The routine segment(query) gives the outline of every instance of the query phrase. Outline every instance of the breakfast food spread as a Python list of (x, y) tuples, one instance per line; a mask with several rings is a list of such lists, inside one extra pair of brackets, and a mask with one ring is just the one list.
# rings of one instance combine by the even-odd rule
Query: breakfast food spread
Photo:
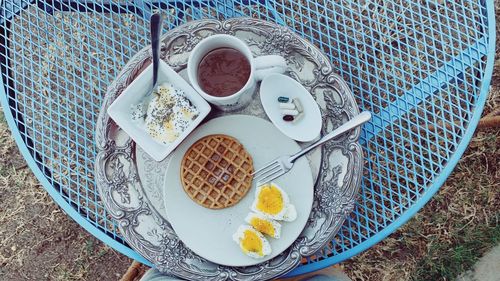
[(133, 110), (132, 115), (135, 121), (144, 120), (146, 131), (157, 141), (163, 144), (169, 144), (175, 141), (179, 136), (198, 116), (199, 112), (195, 106), (193, 106), (182, 90), (176, 88), (171, 84), (163, 84), (158, 87), (158, 91), (152, 99), (147, 108), (145, 115), (140, 106)]
[(253, 163), (252, 158), (241, 144), (236, 139), (226, 135), (219, 134), (206, 136), (196, 142), (188, 149), (183, 158), (181, 164), (181, 180), (184, 190), (191, 199), (200, 205), (212, 209), (220, 209), (235, 205), (244, 197), (250, 188), (252, 183)]

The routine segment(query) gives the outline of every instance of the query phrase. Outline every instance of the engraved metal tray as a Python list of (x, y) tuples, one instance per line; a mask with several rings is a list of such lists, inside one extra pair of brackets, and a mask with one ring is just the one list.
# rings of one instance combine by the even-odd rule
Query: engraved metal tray
[[(114, 100), (150, 62), (151, 51), (148, 46), (134, 56), (109, 87), (96, 125), (96, 137), (98, 153), (95, 166), (97, 186), (106, 209), (118, 223), (121, 233), (128, 244), (153, 264), (162, 272), (190, 280), (261, 280), (274, 278), (287, 273), (299, 265), (303, 257), (314, 254), (333, 238), (343, 223), (345, 218), (352, 210), (359, 187), (363, 162), (361, 148), (357, 141), (360, 133), (359, 128), (340, 138), (327, 143), (308, 156), (315, 181), (315, 194), (312, 212), (304, 230), (297, 240), (285, 252), (270, 260), (251, 267), (229, 267), (215, 264), (200, 257), (183, 245), (166, 219), (161, 189), (165, 182), (164, 176), (169, 158), (157, 163), (140, 149), (135, 144), (106, 114), (106, 110)], [(265, 21), (249, 18), (235, 18), (224, 21), (210, 20), (192, 21), (171, 30), (162, 37), (161, 58), (184, 77), (188, 54), (200, 40), (213, 34), (223, 33), (233, 35), (247, 42), (255, 56), (273, 54), (281, 55), (286, 59), (288, 66), (287, 73), (307, 88), (319, 104), (323, 119), (322, 135), (331, 131), (358, 113), (358, 108), (351, 92), (341, 78), (334, 73), (330, 61), (319, 49), (284, 27)], [(266, 118), (257, 96), (248, 107), (236, 113), (253, 115)], [(208, 118), (229, 114), (213, 110)]]

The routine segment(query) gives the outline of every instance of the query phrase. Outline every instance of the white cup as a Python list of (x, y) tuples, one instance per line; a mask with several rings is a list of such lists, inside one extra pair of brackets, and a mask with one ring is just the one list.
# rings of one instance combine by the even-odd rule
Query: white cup
[[(229, 111), (241, 109), (250, 103), (255, 92), (257, 82), (262, 80), (270, 74), (279, 73), (284, 73), (286, 69), (286, 63), (283, 57), (276, 55), (267, 55), (254, 58), (248, 46), (241, 40), (231, 35), (220, 34), (210, 36), (204, 39), (197, 44), (192, 51), (188, 59), (187, 67), (188, 77), (192, 86), (203, 98), (223, 111)], [(243, 54), (250, 63), (251, 71), (247, 82), (239, 91), (231, 95), (222, 97), (210, 95), (202, 90), (198, 82), (198, 66), (205, 55), (211, 51), (219, 48), (232, 48), (237, 50)]]

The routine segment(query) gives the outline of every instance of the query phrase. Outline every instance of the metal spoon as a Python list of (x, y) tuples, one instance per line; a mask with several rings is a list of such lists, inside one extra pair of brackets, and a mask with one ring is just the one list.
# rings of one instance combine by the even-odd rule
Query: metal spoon
[(162, 29), (162, 17), (160, 13), (155, 13), (151, 16), (150, 23), (150, 29), (152, 49), (153, 65), (153, 85), (152, 92), (156, 92), (158, 84), (158, 72), (160, 56), (160, 37)]
[(162, 25), (163, 19), (161, 13), (153, 13), (150, 18), (150, 32), (152, 52), (153, 76), (153, 85), (151, 91), (145, 96), (141, 102), (137, 107), (140, 111), (141, 118), (146, 116), (148, 107), (155, 94), (158, 92), (158, 72), (160, 60), (160, 38), (162, 29)]

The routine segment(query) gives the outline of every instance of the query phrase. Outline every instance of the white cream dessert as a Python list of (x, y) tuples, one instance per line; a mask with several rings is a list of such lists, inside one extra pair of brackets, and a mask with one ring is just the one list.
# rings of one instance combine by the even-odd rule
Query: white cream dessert
[[(164, 144), (169, 144), (175, 141), (179, 136), (198, 116), (199, 112), (195, 106), (191, 104), (191, 103), (182, 90), (176, 88), (171, 84), (166, 83), (159, 86), (158, 91), (149, 103), (144, 121), (146, 127), (146, 131), (157, 141)], [(143, 118), (140, 117), (144, 116), (143, 112), (139, 112), (140, 108), (132, 111), (134, 121)]]

